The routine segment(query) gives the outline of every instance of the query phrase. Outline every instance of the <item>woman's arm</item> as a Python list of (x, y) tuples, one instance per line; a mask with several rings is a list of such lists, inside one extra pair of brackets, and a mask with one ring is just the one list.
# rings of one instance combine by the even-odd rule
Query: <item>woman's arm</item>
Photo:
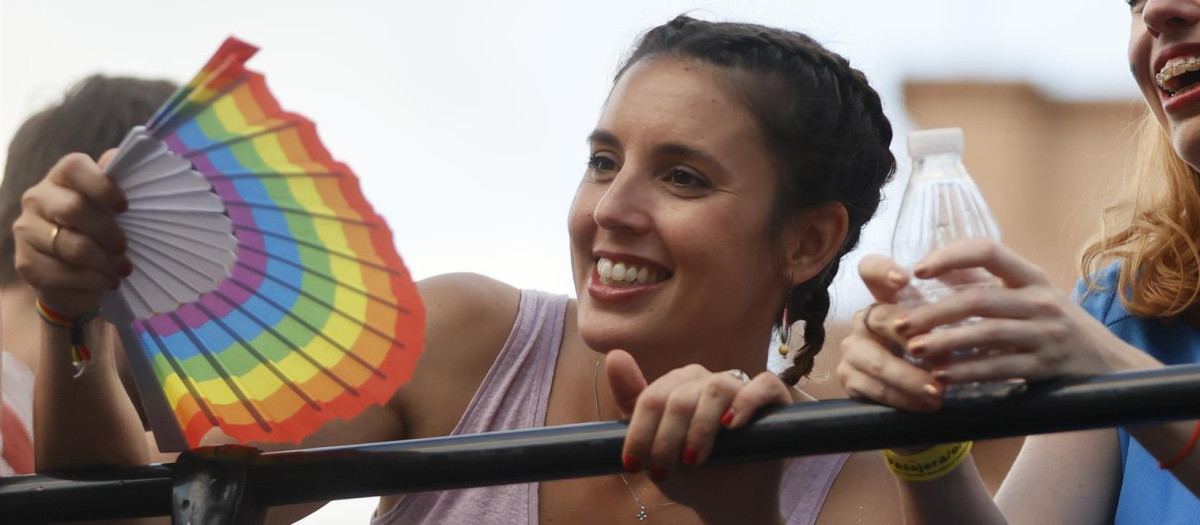
[(36, 467), (39, 472), (102, 465), (137, 465), (149, 463), (151, 455), (137, 411), (124, 390), (117, 373), (111, 351), (104, 336), (105, 322), (97, 320), (86, 325), (86, 336), (93, 350), (93, 361), (80, 377), (75, 377), (67, 329), (43, 323), (40, 359), (35, 387), (35, 447)]
[(1027, 439), (1010, 472), (996, 495), (996, 502), (1012, 524), (1065, 523), (1109, 523), (1114, 515), (1120, 487), (1121, 457), (1117, 432), (1111, 428), (1098, 430), (1031, 436)]
[[(1114, 430), (1030, 437), (998, 496), (1002, 508), (992, 501), (970, 458), (945, 476), (928, 482), (897, 481), (909, 523), (990, 522), (1040, 523), (1065, 521), (1048, 518), (1046, 513), (1059, 513), (1069, 522), (1090, 522), (1109, 520), (1116, 497), (1120, 458)], [(843, 342), (843, 359), (838, 368), (838, 377), (851, 395), (869, 398), (913, 411), (933, 411), (940, 407), (945, 382), (953, 382), (1027, 376), (1037, 378), (1068, 373), (1098, 373), (1093, 362), (1102, 358), (1067, 354), (1079, 360), (1049, 360), (1036, 370), (986, 370), (994, 375), (971, 375), (984, 363), (1003, 367), (1012, 361), (981, 360), (940, 369), (937, 374), (914, 366), (892, 350), (919, 341), (931, 357), (946, 349), (989, 345), (979, 341), (954, 340), (961, 328), (939, 330), (937, 336), (951, 335), (950, 341), (932, 338), (931, 327), (953, 322), (935, 307), (908, 313), (890, 303), (909, 280), (903, 270), (884, 257), (866, 257), (860, 266), (860, 274), (881, 305), (872, 309), (870, 317), (856, 316), (851, 335)], [(978, 297), (959, 297), (960, 308), (992, 306), (996, 303)], [(986, 321), (965, 326), (969, 329), (982, 330), (998, 338), (996, 328)], [(1117, 339), (1083, 312), (1084, 319), (1073, 319), (1080, 324), (1094, 323), (1099, 332)], [(1033, 294), (1043, 311), (1053, 310), (1040, 291)], [(942, 309), (955, 304), (949, 297), (934, 304)], [(975, 246), (994, 256), (1002, 250)], [(1010, 326), (1002, 335), (1007, 336), (1022, 332)], [(1043, 343), (1040, 356), (1052, 355)], [(985, 317), (996, 317), (995, 312), (979, 314)], [(945, 268), (937, 267), (930, 272), (934, 275)], [(1006, 273), (989, 267), (997, 276)], [(1082, 517), (1102, 516), (1098, 521)]]
[[(920, 277), (933, 277), (958, 269), (980, 267), (1001, 278), (1006, 286), (992, 290), (978, 289), (952, 295), (933, 304), (916, 309), (907, 316), (907, 334), (921, 334), (908, 340), (907, 347), (911, 353), (918, 349), (927, 357), (936, 359), (958, 348), (988, 347), (1014, 349), (999, 356), (950, 364), (937, 371), (938, 379), (950, 383), (984, 382), (1016, 377), (1037, 380), (1060, 376), (1100, 374), (1166, 366), (1150, 355), (1120, 339), (1076, 302), (1050, 284), (1042, 271), (1006, 247), (989, 242), (963, 242), (951, 245), (930, 255), (913, 271)], [(1170, 470), (1193, 494), (1200, 494), (1200, 455), (1193, 451), (1184, 455), (1196, 427), (1195, 420), (1131, 427), (1127, 429), (1160, 463), (1171, 463), (1182, 457)], [(959, 323), (974, 316), (983, 319), (975, 323)], [(933, 332), (934, 327), (943, 325), (947, 327)]]

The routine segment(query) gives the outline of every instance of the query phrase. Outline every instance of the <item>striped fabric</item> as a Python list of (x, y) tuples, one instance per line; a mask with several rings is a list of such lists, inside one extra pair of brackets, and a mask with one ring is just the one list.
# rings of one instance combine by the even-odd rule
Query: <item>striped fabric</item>
[(20, 361), (6, 352), (0, 351), (3, 361), (2, 365), (3, 369), (0, 379), (0, 476), (7, 476), (32, 473), (34, 466), (32, 432), (32, 421), (34, 377), (33, 372)]

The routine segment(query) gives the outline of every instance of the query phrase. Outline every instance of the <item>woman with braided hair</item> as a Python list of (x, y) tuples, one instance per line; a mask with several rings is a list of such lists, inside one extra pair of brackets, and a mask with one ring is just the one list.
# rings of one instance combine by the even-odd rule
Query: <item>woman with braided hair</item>
[[(476, 275), (432, 277), (419, 285), (427, 310), (427, 345), (412, 379), (388, 404), (345, 424), (331, 424), (302, 446), (417, 438), (630, 418), (623, 474), (562, 481), (383, 497), (376, 523), (631, 523), (644, 520), (677, 523), (880, 523), (899, 513), (886, 469), (877, 454), (836, 455), (702, 469), (718, 429), (743, 427), (758, 408), (812, 399), (792, 386), (810, 370), (823, 343), (830, 282), (880, 202), (880, 190), (893, 173), (892, 131), (875, 90), (846, 60), (798, 33), (758, 25), (708, 22), (681, 16), (646, 33), (620, 69), (588, 144), (588, 161), (568, 216), (577, 300), (516, 288)], [(123, 201), (98, 164), (69, 156), (49, 173), (47, 185), (30, 191), (18, 233), (18, 265), (48, 306), (72, 316), (93, 309), (121, 261), (107, 249), (121, 244), (112, 216)], [(145, 462), (146, 444), (102, 438), (117, 435), (118, 417), (81, 424), (67, 406), (42, 414), (48, 431), (102, 436), (88, 443), (96, 456)], [(64, 333), (47, 325), (43, 358), (52, 363), (39, 389), (76, 399), (88, 385), (72, 378)], [(772, 333), (783, 334), (791, 365), (781, 377), (765, 370)], [(88, 245), (96, 261), (71, 256), (46, 243), (49, 223), (64, 225), (57, 242)], [(83, 265), (99, 277), (87, 287), (63, 274)], [(82, 209), (60, 206), (62, 187), (93, 204)], [(786, 341), (795, 322), (803, 323), (803, 341)], [(89, 411), (105, 400), (97, 385)], [(44, 468), (81, 466), (80, 460)]]

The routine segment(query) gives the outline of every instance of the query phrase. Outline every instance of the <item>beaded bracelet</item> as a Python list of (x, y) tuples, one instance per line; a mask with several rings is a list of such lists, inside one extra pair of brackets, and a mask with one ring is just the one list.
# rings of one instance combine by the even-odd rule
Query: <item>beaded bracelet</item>
[(1189, 441), (1181, 452), (1174, 458), (1169, 461), (1159, 463), (1160, 469), (1167, 470), (1174, 468), (1186, 458), (1196, 446), (1198, 440), (1200, 440), (1200, 420), (1197, 424)]
[(91, 353), (86, 344), (83, 326), (98, 315), (98, 310), (90, 311), (72, 319), (47, 307), (39, 298), (35, 302), (36, 308), (39, 315), (43, 320), (52, 325), (67, 328), (69, 332), (73, 364), (75, 368), (74, 377), (79, 377), (91, 361)]
[(965, 441), (934, 446), (915, 454), (902, 455), (890, 450), (882, 450), (889, 469), (899, 478), (909, 481), (922, 482), (935, 480), (949, 473), (969, 457), (973, 442)]

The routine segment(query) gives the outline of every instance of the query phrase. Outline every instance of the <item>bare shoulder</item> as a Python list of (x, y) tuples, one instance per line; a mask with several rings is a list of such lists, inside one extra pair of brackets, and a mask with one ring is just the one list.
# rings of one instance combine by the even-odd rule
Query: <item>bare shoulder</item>
[(520, 301), (520, 291), (510, 285), (476, 274), (458, 273), (437, 276), (421, 281), (418, 286), (426, 311), (425, 347), (412, 379), (393, 401), (393, 406), (402, 412), (408, 437), (420, 437), (446, 435), (452, 430), (508, 337), (516, 317)]
[(468, 366), (483, 354), (494, 353), (507, 338), (516, 317), (520, 299), (520, 290), (505, 283), (478, 274), (456, 273), (437, 276), (418, 282), (419, 291), (426, 308), (426, 342), (422, 361), (446, 361)]
[(859, 523), (866, 524), (898, 524), (903, 523), (901, 506), (898, 488), (880, 453), (876, 451), (865, 451), (851, 454), (840, 471), (823, 504), (817, 524)]

